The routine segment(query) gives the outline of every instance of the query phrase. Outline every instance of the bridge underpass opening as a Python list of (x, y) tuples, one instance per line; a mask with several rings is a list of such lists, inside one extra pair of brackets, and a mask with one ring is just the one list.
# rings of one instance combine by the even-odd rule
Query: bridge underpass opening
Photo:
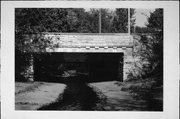
[(56, 82), (64, 83), (73, 81), (88, 82), (99, 82), (116, 80), (119, 81), (123, 81), (123, 53), (54, 53), (56, 52), (49, 54), (42, 54), (35, 56), (34, 61), (34, 75), (35, 81)]

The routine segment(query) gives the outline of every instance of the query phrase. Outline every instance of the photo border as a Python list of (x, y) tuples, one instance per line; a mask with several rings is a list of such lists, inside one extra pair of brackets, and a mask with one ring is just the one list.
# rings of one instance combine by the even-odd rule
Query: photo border
[[(1, 115), (2, 119), (32, 119), (39, 118), (48, 119), (50, 118), (57, 119), (61, 118), (66, 119), (86, 119), (84, 118), (93, 119), (102, 119), (117, 119), (121, 118), (128, 119), (179, 119), (179, 57), (179, 10), (178, 1), (118, 1), (57, 1), (17, 1), (2, 1), (1, 4), (1, 58), (2, 58), (1, 63)], [(164, 91), (164, 97), (163, 102), (164, 110), (163, 112), (147, 111), (85, 111), (33, 111), (15, 111), (15, 76), (14, 71), (15, 67), (14, 62), (15, 56), (14, 52), (15, 46), (15, 8), (139, 8), (143, 9), (158, 8), (164, 8), (164, 85), (163, 83)]]

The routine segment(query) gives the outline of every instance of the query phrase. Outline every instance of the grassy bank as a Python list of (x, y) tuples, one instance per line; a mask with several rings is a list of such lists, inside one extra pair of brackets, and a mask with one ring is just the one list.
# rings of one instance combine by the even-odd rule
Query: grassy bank
[(145, 79), (147, 80), (135, 81), (126, 81), (128, 82), (119, 83), (116, 85), (120, 85), (122, 86), (121, 90), (124, 91), (130, 92), (131, 95), (137, 100), (146, 100), (150, 109), (151, 111), (151, 109), (155, 109), (155, 111), (162, 111), (163, 109), (163, 86), (161, 85), (157, 85), (156, 81), (155, 81), (152, 79)]

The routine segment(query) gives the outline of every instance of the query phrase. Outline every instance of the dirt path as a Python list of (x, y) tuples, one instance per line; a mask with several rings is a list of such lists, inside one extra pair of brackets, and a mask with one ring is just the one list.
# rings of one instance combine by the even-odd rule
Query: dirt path
[(62, 98), (57, 99), (58, 101), (53, 103), (49, 105), (45, 105), (38, 110), (83, 110), (89, 111), (98, 110), (97, 108), (97, 104), (99, 104), (99, 101), (102, 100), (97, 93), (97, 92), (94, 91), (93, 88), (89, 87), (87, 84), (83, 83), (71, 83), (67, 84), (67, 87), (62, 95)]
[(135, 100), (130, 93), (122, 91), (121, 90), (122, 86), (118, 86), (116, 81), (108, 81), (110, 82), (93, 83), (85, 84), (81, 84), (77, 83), (67, 84), (67, 87), (62, 95), (63, 96), (58, 99), (58, 101), (48, 105), (42, 106), (39, 110), (86, 110), (91, 111), (95, 110), (100, 111), (130, 111), (137, 110), (142, 111), (147, 109), (146, 101), (140, 100)]
[(118, 86), (116, 81), (112, 81), (108, 82), (94, 83), (88, 84), (96, 90), (100, 91), (106, 96), (106, 100), (104, 104), (103, 105), (104, 110), (110, 111), (111, 110), (116, 111), (120, 110), (121, 111), (128, 111), (139, 110), (144, 111), (142, 110), (147, 110), (146, 105), (146, 101), (140, 100), (135, 100), (130, 93), (123, 91), (121, 91), (122, 86)]
[[(151, 110), (146, 100), (138, 99), (133, 98), (131, 94), (130, 93), (126, 91), (122, 91), (121, 89), (124, 85), (120, 85), (119, 86), (120, 82), (114, 81), (108, 81), (110, 82), (105, 82), (87, 83), (89, 84), (75, 82), (67, 83), (66, 85), (58, 83), (51, 83), (37, 82), (30, 84), (32, 83), (23, 83), (25, 84), (16, 83), (16, 89), (15, 104), (16, 110), (69, 110), (73, 110), (84, 111), (82, 110), (91, 111), (95, 111), (93, 110), (102, 111), (151, 111), (155, 109), (153, 106), (152, 110)], [(152, 101), (150, 105), (154, 105)]]

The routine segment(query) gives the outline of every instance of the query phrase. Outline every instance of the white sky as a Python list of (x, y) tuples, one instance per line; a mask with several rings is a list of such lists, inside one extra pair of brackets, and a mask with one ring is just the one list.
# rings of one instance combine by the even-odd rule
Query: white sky
[[(153, 12), (155, 9), (137, 9), (135, 10), (136, 13), (135, 13), (136, 23), (135, 23), (136, 26), (144, 27), (147, 22), (147, 16), (149, 17), (150, 16), (150, 12)], [(144, 15), (144, 14), (146, 14)], [(146, 16), (146, 15), (148, 15)]]

